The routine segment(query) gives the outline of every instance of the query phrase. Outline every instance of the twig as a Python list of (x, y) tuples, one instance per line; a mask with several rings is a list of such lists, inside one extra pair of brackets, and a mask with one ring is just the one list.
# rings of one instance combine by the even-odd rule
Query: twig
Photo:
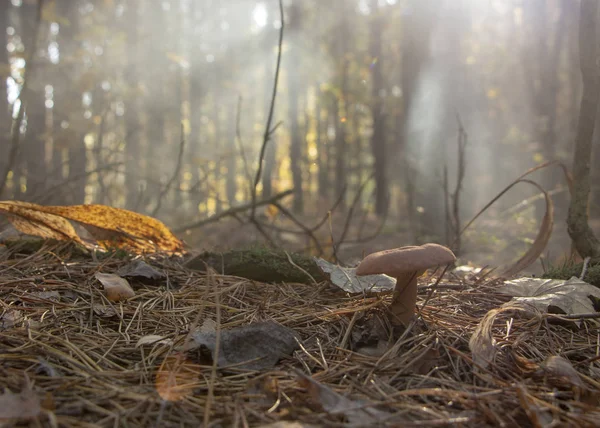
[(580, 276), (579, 279), (583, 280), (585, 276), (587, 273), (588, 268), (591, 257), (589, 256), (584, 259), (583, 264), (582, 271)]
[(179, 148), (179, 152), (176, 166), (175, 170), (173, 174), (162, 190), (158, 197), (157, 204), (151, 214), (153, 217), (156, 216), (162, 205), (162, 201), (165, 196), (169, 191), (172, 185), (178, 178), (180, 174), (182, 166), (183, 155), (185, 150), (185, 132), (183, 122), (181, 124), (181, 138)]
[(114, 163), (103, 165), (102, 167), (96, 168), (92, 170), (80, 173), (67, 178), (53, 186), (43, 191), (43, 194), (39, 193), (28, 199), (28, 200), (33, 201), (40, 203), (47, 201), (54, 195), (57, 190), (60, 190), (69, 185), (73, 182), (77, 181), (83, 178), (86, 178), (93, 174), (104, 171), (111, 170), (118, 167), (122, 166), (124, 162), (114, 162)]
[[(349, 209), (348, 214), (346, 218), (345, 224), (339, 239), (337, 243), (334, 248), (339, 248), (344, 242), (347, 234), (349, 230), (353, 215), (355, 209), (361, 197), (365, 187), (368, 182), (374, 178), (374, 173), (372, 173), (360, 186)], [(337, 262), (337, 256), (336, 259)]]
[(323, 253), (323, 249), (318, 239), (311, 230), (311, 229), (306, 226), (301, 222), (288, 210), (284, 207), (278, 202), (274, 202), (273, 205), (278, 209), (303, 231), (314, 243), (319, 253), (318, 255), (321, 256)]
[(232, 216), (246, 211), (254, 207), (254, 208), (265, 205), (269, 205), (276, 201), (293, 194), (293, 188), (266, 199), (253, 203), (249, 203), (231, 208), (197, 222), (174, 229), (174, 233), (180, 233), (190, 229), (198, 228), (210, 223), (218, 221), (228, 216)]
[(37, 48), (37, 44), (41, 23), (44, 0), (38, 0), (37, 5), (37, 10), (35, 24), (35, 28), (32, 37), (31, 47), (23, 73), (23, 83), (18, 97), (19, 107), (16, 118), (13, 119), (11, 127), (11, 145), (5, 170), (0, 181), (0, 197), (5, 189), (9, 173), (15, 166), (19, 150), (20, 142), (20, 134), (26, 108), (26, 98), (28, 87), (28, 80), (31, 70), (33, 61)]
[(284, 16), (282, 0), (279, 0), (280, 21), (281, 25), (279, 34), (278, 49), (273, 89), (269, 112), (267, 121), (265, 127), (262, 144), (259, 157), (259, 161), (253, 187), (252, 188), (252, 204), (250, 218), (254, 220), (256, 205), (255, 207), (257, 188), (262, 174), (264, 155), (265, 157), (266, 148), (272, 134), (279, 125), (278, 123), (272, 130), (271, 125), (273, 119), (274, 109), (278, 85), (280, 70), (282, 51), (284, 28)]
[(295, 263), (288, 252), (284, 250), (284, 252), (287, 257), (289, 263), (294, 267), (298, 269), (306, 275), (312, 280), (313, 284), (318, 286), (318, 283), (312, 275), (307, 271)]

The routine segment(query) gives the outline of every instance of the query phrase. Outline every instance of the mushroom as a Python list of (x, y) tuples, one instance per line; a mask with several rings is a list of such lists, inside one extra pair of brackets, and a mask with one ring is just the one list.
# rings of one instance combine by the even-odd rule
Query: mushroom
[(456, 258), (452, 251), (444, 246), (436, 244), (426, 244), (421, 246), (409, 246), (372, 253), (362, 260), (356, 270), (357, 275), (385, 274), (396, 278), (396, 283), (390, 308), (394, 318), (391, 324), (399, 324), (398, 321), (405, 326), (409, 324), (414, 314), (414, 309), (416, 305), (417, 289), (417, 279), (429, 268), (440, 265), (446, 265), (454, 262)]

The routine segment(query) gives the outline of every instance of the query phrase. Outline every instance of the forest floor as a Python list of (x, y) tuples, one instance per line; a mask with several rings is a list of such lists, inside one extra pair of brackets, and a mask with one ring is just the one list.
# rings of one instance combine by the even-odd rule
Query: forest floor
[[(434, 278), (424, 277), (419, 292), (420, 319), (402, 334), (393, 334), (385, 315), (389, 296), (348, 294), (328, 284), (271, 284), (187, 269), (180, 259), (149, 255), (144, 261), (162, 275), (161, 279), (132, 278), (135, 296), (117, 303), (109, 301), (95, 273), (118, 274), (132, 264), (133, 256), (120, 257), (79, 254), (71, 244), (48, 244), (33, 253), (14, 249), (0, 251), (0, 372), (0, 423), (18, 411), (30, 418), (31, 426), (163, 426), (260, 426), (283, 427), (336, 426), (596, 426), (600, 413), (598, 324), (592, 319), (575, 322), (556, 315), (500, 307), (511, 298), (497, 293), (498, 281), (474, 275), (446, 274), (431, 295)], [(256, 368), (235, 363), (235, 351), (252, 355), (263, 344), (276, 347), (290, 331), (295, 338), (287, 355)], [(246, 326), (269, 323), (285, 328), (284, 333), (243, 333)], [(494, 351), (491, 360), (483, 359), (468, 346), (474, 337)], [(234, 331), (253, 338), (230, 349), (228, 344)]]

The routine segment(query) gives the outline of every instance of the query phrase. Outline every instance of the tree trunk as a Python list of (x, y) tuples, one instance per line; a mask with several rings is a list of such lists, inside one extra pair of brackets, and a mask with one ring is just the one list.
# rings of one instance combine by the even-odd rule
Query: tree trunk
[[(4, 173), (7, 163), (8, 153), (10, 145), (11, 107), (7, 98), (7, 93), (6, 76), (0, 72), (0, 164), (0, 173)], [(8, 13), (11, 7), (11, 2), (7, 1), (0, 1), (0, 70), (9, 70), (7, 43), (7, 28), (9, 24)], [(5, 189), (0, 189), (1, 193)]]
[(139, 5), (138, 0), (127, 0), (124, 4), (126, 9), (122, 19), (127, 39), (127, 64), (124, 70), (124, 78), (130, 95), (125, 110), (124, 118), (125, 126), (125, 167), (126, 177), (125, 181), (126, 199), (125, 203), (127, 208), (136, 211), (139, 200), (140, 186), (141, 151), (140, 144), (141, 130), (139, 94), (140, 94), (139, 81), (140, 77), (138, 68), (139, 54)]
[(594, 0), (582, 0), (580, 8), (579, 47), (580, 63), (583, 81), (583, 93), (581, 101), (574, 155), (573, 170), (573, 192), (567, 222), (568, 230), (576, 249), (582, 257), (600, 258), (600, 243), (589, 226), (588, 221), (588, 199), (590, 191), (590, 167), (592, 148), (592, 140), (600, 93), (600, 70), (597, 60), (600, 51), (598, 47), (598, 2)]
[(329, 202), (330, 194), (329, 170), (328, 147), (328, 141), (326, 133), (327, 121), (323, 124), (324, 109), (323, 108), (323, 95), (319, 94), (316, 117), (316, 141), (317, 155), (318, 179), (318, 192), (320, 200), (323, 201)]
[(372, 78), (371, 93), (372, 102), (371, 111), (373, 123), (373, 131), (371, 139), (371, 148), (374, 160), (375, 194), (375, 211), (377, 215), (382, 216), (387, 212), (389, 188), (386, 171), (386, 119), (384, 109), (384, 101), (382, 98), (381, 92), (384, 88), (382, 69), (382, 57), (381, 52), (383, 19), (381, 13), (378, 9), (378, 0), (371, 0), (371, 5), (372, 15), (370, 25), (369, 51), (371, 62), (371, 74)]
[[(162, 191), (160, 184), (172, 163), (168, 162), (173, 158), (157, 155), (165, 152), (166, 140), (165, 125), (166, 127), (165, 113), (166, 84), (165, 74), (169, 67), (163, 38), (160, 30), (165, 31), (167, 23), (162, 4), (150, 4), (150, 2), (144, 2), (145, 12), (144, 22), (148, 24), (144, 30), (147, 35), (145, 42), (147, 47), (145, 55), (152, 62), (145, 67), (145, 76), (148, 93), (146, 100), (146, 140), (144, 150), (145, 168), (140, 168), (143, 172), (143, 176), (148, 179), (148, 183), (144, 203), (140, 208), (141, 212), (146, 211), (157, 202), (156, 198)], [(176, 152), (169, 156), (177, 157)]]
[[(301, 65), (299, 48), (296, 44), (290, 51), (288, 55), (288, 87), (290, 135), (291, 140), (290, 147), (290, 161), (292, 180), (294, 188), (293, 211), (296, 213), (302, 213), (304, 204), (303, 185), (303, 168), (302, 145), (303, 141), (302, 132), (299, 122), (299, 94), (300, 76), (299, 76)], [(293, 3), (289, 10), (289, 20), (288, 24), (289, 32), (293, 33), (301, 27), (302, 21), (301, 10), (297, 3)]]
[[(19, 153), (24, 167), (26, 182), (26, 191), (24, 197), (29, 198), (44, 188), (47, 177), (46, 152), (46, 105), (45, 86), (48, 82), (42, 70), (45, 65), (32, 67), (32, 72), (28, 74), (28, 80), (26, 92), (26, 132), (22, 140), (22, 145)], [(33, 26), (37, 25), (35, 17), (37, 13), (38, 6), (36, 2), (30, 5), (22, 5), (24, 28), (24, 41), (31, 43), (25, 49), (33, 49), (31, 44), (36, 42), (29, 36), (36, 33)], [(34, 54), (33, 60), (39, 63), (40, 59)], [(46, 23), (41, 23), (42, 27), (46, 27)], [(42, 48), (41, 42), (38, 47)]]
[(435, 0), (413, 0), (407, 3), (413, 12), (402, 21), (402, 38), (400, 84), (402, 95), (402, 106), (400, 117), (396, 119), (396, 130), (397, 146), (395, 150), (398, 154), (397, 164), (402, 166), (396, 169), (400, 175), (399, 179), (403, 181), (406, 198), (406, 206), (399, 207), (399, 212), (406, 210), (413, 242), (415, 244), (420, 233), (417, 219), (416, 192), (416, 159), (412, 158), (412, 154), (408, 144), (409, 132), (409, 120), (419, 76), (422, 68), (429, 57), (429, 42), (433, 27), (432, 16), (436, 6)]
[(234, 99), (231, 96), (232, 100), (228, 104), (227, 121), (226, 119), (227, 127), (227, 168), (226, 187), (227, 199), (229, 207), (236, 205), (238, 164), (238, 160), (243, 155), (237, 150), (236, 139), (236, 121), (237, 107)]

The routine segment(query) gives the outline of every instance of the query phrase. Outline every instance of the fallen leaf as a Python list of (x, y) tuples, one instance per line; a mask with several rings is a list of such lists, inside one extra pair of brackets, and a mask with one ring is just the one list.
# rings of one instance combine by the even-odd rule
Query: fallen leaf
[[(296, 339), (297, 335), (293, 330), (271, 321), (251, 324), (220, 332), (220, 343), (217, 361), (219, 367), (234, 365), (238, 368), (253, 370), (259, 370), (273, 367), (282, 356), (290, 355), (299, 347)], [(208, 349), (212, 357), (214, 357), (216, 348), (216, 332), (198, 331), (192, 334), (193, 344), (187, 349), (195, 349), (201, 347)]]
[(66, 240), (72, 240), (81, 244), (84, 244), (77, 234), (72, 224), (66, 219), (60, 216), (42, 212), (35, 209), (38, 205), (29, 203), (13, 201), (0, 202), (0, 211), (6, 214), (8, 219), (15, 228), (22, 233), (47, 239)]
[(547, 312), (550, 305), (558, 308), (568, 315), (577, 315), (595, 312), (593, 304), (588, 296), (594, 296), (600, 299), (600, 289), (589, 284), (575, 277), (568, 280), (564, 280), (533, 278), (521, 278), (504, 282), (504, 286), (499, 287), (497, 292), (514, 297), (509, 303), (517, 303), (530, 305), (543, 312)]
[(540, 366), (546, 374), (550, 376), (551, 383), (556, 386), (565, 386), (566, 383), (581, 389), (585, 389), (586, 387), (579, 374), (568, 360), (559, 356), (549, 356)]
[(102, 284), (106, 292), (106, 295), (109, 301), (116, 302), (135, 296), (135, 292), (131, 287), (126, 279), (122, 278), (117, 275), (100, 273), (99, 272), (94, 275)]
[(47, 239), (70, 240), (89, 246), (77, 233), (70, 221), (81, 223), (95, 239), (97, 244), (106, 249), (111, 248), (123, 248), (139, 252), (149, 252), (164, 251), (174, 253), (183, 253), (183, 245), (161, 221), (135, 212), (103, 205), (46, 206), (18, 201), (0, 201), (0, 212), (5, 214), (16, 229), (23, 233), (42, 237)]
[(390, 290), (394, 289), (396, 283), (395, 279), (386, 275), (373, 275), (357, 276), (355, 272), (357, 268), (345, 268), (330, 263), (320, 258), (314, 257), (314, 261), (325, 274), (329, 276), (330, 282), (345, 291), (351, 293), (378, 292)]
[(135, 260), (118, 270), (118, 275), (125, 277), (141, 277), (154, 280), (165, 278), (165, 274), (157, 270), (153, 267), (149, 265), (145, 262), (141, 260)]
[(190, 361), (181, 354), (170, 355), (164, 359), (157, 373), (155, 383), (155, 388), (162, 399), (166, 401), (178, 401), (192, 394), (194, 389), (199, 386), (199, 378), (201, 371), (201, 366)]
[(352, 400), (334, 391), (328, 387), (301, 373), (298, 373), (299, 381), (300, 386), (306, 389), (312, 400), (323, 408), (323, 410), (332, 415), (343, 415), (347, 420), (349, 426), (359, 426), (363, 427), (372, 426), (378, 426), (377, 424), (384, 419), (388, 420), (390, 416), (389, 413), (373, 408), (371, 404), (358, 401)]
[(41, 412), (42, 407), (39, 398), (32, 388), (32, 384), (26, 378), (24, 387), (20, 393), (14, 393), (7, 389), (0, 397), (0, 422), (7, 422), (11, 420), (24, 420), (36, 418)]

